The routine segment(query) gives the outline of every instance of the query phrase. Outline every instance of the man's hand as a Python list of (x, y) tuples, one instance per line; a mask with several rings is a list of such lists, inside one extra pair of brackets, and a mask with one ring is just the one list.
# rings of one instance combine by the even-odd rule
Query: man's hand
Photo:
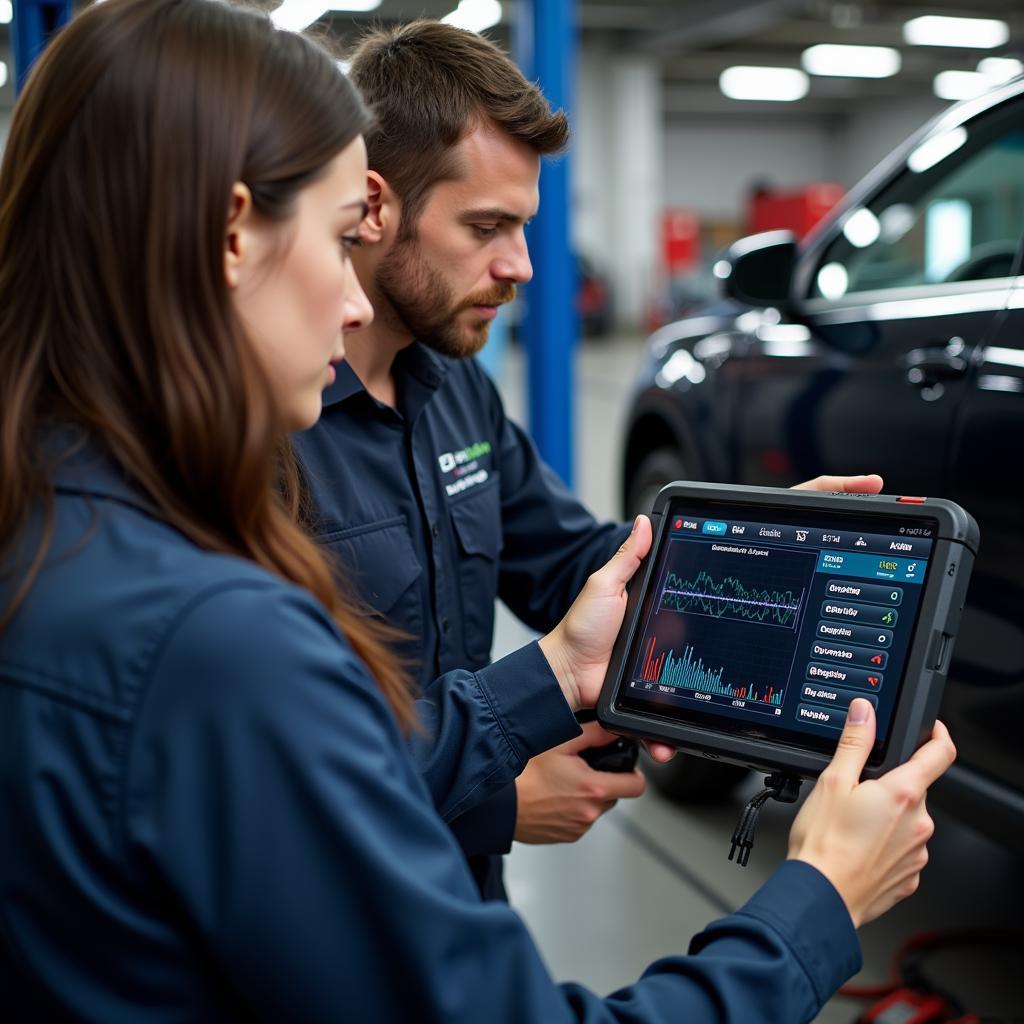
[(627, 599), (625, 587), (648, 552), (652, 541), (652, 527), (649, 519), (642, 515), (636, 518), (632, 533), (608, 562), (589, 577), (582, 591), (565, 616), (552, 631), (540, 639), (539, 645), (554, 673), (570, 706), (574, 711), (595, 706), (604, 679), (612, 649), (623, 620)]
[(808, 481), (796, 485), (791, 489), (810, 490), (828, 492), (879, 494), (883, 485), (883, 478), (876, 474), (854, 476), (820, 476)]
[(517, 813), (514, 837), (517, 841), (534, 844), (574, 842), (586, 833), (599, 816), (608, 810), (621, 798), (633, 798), (642, 794), (645, 786), (644, 776), (638, 771), (618, 773), (594, 771), (579, 755), (582, 750), (611, 743), (617, 738), (593, 721), (583, 725), (582, 735), (531, 759), (516, 781)]

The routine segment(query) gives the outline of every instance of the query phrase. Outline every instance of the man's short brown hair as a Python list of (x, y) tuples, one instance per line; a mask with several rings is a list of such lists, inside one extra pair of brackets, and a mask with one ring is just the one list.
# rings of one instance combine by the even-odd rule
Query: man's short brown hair
[(540, 155), (559, 152), (569, 139), (568, 123), (563, 111), (553, 112), (538, 86), (527, 81), (518, 68), (500, 48), (480, 35), (436, 21), (421, 19), (398, 27), (373, 30), (362, 38), (351, 57), (350, 75), (376, 116), (376, 125), (367, 138), (369, 167), (382, 175), (402, 201), (402, 232), (410, 234), (432, 186), (441, 180), (456, 178), (460, 171), (451, 150), (474, 124), (490, 122)]

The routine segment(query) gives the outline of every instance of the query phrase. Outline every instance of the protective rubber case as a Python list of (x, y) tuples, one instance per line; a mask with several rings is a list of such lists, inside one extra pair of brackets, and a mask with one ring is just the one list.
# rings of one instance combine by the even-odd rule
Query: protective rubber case
[[(682, 521), (665, 513), (688, 501), (701, 508), (724, 507), (735, 513), (737, 505), (755, 518), (771, 522), (773, 513), (788, 516), (838, 513), (880, 524), (928, 521), (932, 539), (927, 572), (884, 745), (877, 744), (863, 777), (874, 778), (908, 759), (929, 735), (937, 715), (979, 540), (978, 525), (964, 509), (950, 500), (889, 495), (855, 495), (758, 487), (737, 487), (703, 483), (676, 482), (661, 489), (651, 514), (654, 537), (651, 551), (629, 585), (627, 611), (615, 645), (598, 704), (597, 717), (606, 728), (617, 733), (665, 741), (691, 753), (767, 771), (783, 771), (814, 778), (829, 764), (840, 730), (831, 741), (817, 737), (818, 746), (830, 744), (829, 749), (816, 750), (748, 728), (738, 728), (721, 714), (722, 722), (697, 723), (677, 720), (663, 710), (638, 708), (628, 692), (636, 683), (629, 668), (638, 664), (634, 645), (641, 622), (645, 594), (658, 583), (654, 578), (662, 547)], [(698, 601), (708, 595), (685, 592), (687, 600)], [(726, 523), (713, 523), (716, 531)], [(641, 678), (654, 679), (654, 672)]]

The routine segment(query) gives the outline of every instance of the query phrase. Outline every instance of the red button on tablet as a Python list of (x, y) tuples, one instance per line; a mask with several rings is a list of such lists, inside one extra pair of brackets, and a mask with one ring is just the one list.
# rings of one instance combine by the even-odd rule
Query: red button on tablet
[(910, 503), (924, 503), (927, 499), (924, 497), (902, 496), (897, 498), (897, 502)]

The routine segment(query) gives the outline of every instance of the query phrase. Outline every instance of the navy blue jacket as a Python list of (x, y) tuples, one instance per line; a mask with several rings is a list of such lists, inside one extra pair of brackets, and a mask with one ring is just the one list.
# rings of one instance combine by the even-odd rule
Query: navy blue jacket
[[(824, 877), (806, 864), (788, 862), (741, 911), (715, 923), (693, 941), (693, 956), (662, 959), (636, 984), (602, 1000), (576, 985), (553, 985), (523, 924), (506, 904), (483, 901), (375, 683), (312, 596), (242, 560), (201, 551), (167, 524), (113, 472), (91, 457), (59, 471), (52, 552), (25, 605), (0, 637), (0, 986), (4, 1019), (163, 1022), (220, 1020), (429, 1022), (687, 1021), (797, 1022), (811, 1020), (832, 990), (860, 966), (857, 939), (840, 898)], [(450, 675), (442, 689), (462, 733), (450, 800), (507, 784), (531, 755), (574, 734), (576, 725), (536, 644), (487, 669)], [(32, 546), (33, 529), (0, 574), (0, 607), (9, 599)]]
[[(561, 619), (591, 573), (602, 565), (629, 534), (620, 524), (598, 523), (543, 462), (529, 437), (507, 417), (493, 384), (475, 361), (449, 359), (415, 343), (400, 352), (394, 364), (398, 408), (385, 407), (370, 395), (346, 362), (339, 367), (337, 381), (324, 393), (324, 412), (318, 424), (295, 440), (316, 509), (315, 531), (367, 602), (412, 638), (404, 652), (414, 661), (420, 685), (431, 693), (436, 676), (453, 669), (477, 669), (489, 663), (496, 597), (532, 628), (546, 633)], [(515, 786), (455, 817), (446, 815), (486, 896), (501, 896), (499, 863), (485, 856), (509, 851), (515, 823)], [(445, 764), (461, 755), (446, 732), (431, 725), (432, 744), (418, 743), (413, 753), (428, 779), (445, 774)]]

